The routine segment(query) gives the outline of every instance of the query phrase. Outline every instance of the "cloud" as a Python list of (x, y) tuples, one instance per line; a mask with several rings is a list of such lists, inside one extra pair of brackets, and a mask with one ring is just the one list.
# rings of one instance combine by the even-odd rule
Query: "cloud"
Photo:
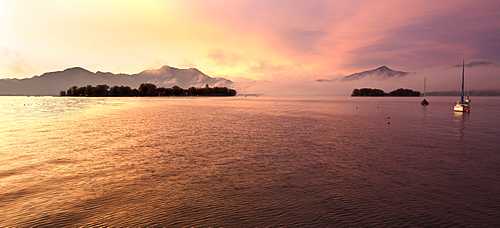
[[(221, 70), (218, 72), (229, 72), (227, 73), (231, 78), (244, 77), (244, 73), (251, 73), (251, 77), (256, 78), (264, 78), (272, 80), (277, 79), (283, 79), (284, 75), (288, 80), (291, 75), (287, 73), (293, 70), (300, 70), (300, 64), (291, 64), (285, 61), (269, 56), (256, 54), (249, 51), (242, 54), (232, 51), (218, 48), (210, 50), (207, 56), (214, 66)], [(238, 72), (242, 75), (236, 75), (232, 72)], [(220, 74), (219, 74), (214, 76), (226, 77)]]
[[(372, 23), (367, 21), (365, 25), (360, 23), (356, 24), (354, 18), (345, 23), (354, 25), (353, 29), (358, 29), (365, 33), (354, 36), (353, 40), (359, 40), (364, 36), (373, 38), (365, 43), (360, 43), (347, 52), (349, 59), (344, 66), (350, 68), (355, 68), (385, 64), (401, 68), (412, 69), (421, 69), (425, 67), (432, 67), (449, 64), (453, 59), (474, 58), (498, 60), (499, 56), (494, 53), (500, 53), (500, 33), (497, 7), (492, 7), (492, 0), (487, 4), (478, 4), (474, 2), (455, 2), (458, 4), (452, 4), (440, 2), (432, 5), (424, 1), (420, 1), (413, 4), (392, 2), (383, 6), (378, 6), (371, 1), (372, 9), (366, 13), (360, 15), (371, 16)], [(398, 12), (393, 10), (396, 8), (402, 9)]]
[(216, 64), (220, 66), (233, 67), (235, 67), (246, 63), (247, 61), (240, 55), (230, 51), (217, 48), (210, 50), (210, 51), (207, 56), (210, 60), (211, 60)]
[(0, 47), (0, 71), (0, 77), (10, 77), (10, 74), (19, 75), (19, 74), (23, 74), (30, 70), (30, 66), (20, 53), (19, 51), (14, 50), (4, 47)]
[(184, 58), (184, 60), (183, 58), (180, 64), (179, 62), (179, 67), (184, 68), (195, 68), (196, 66), (193, 62), (189, 60)]
[(282, 35), (282, 40), (287, 43), (287, 47), (297, 53), (304, 54), (308, 54), (317, 52), (318, 47), (316, 47), (317, 43), (327, 34), (326, 31), (320, 31), (308, 30), (297, 28), (296, 29), (292, 29), (285, 31)]
[[(466, 64), (465, 63), (465, 67), (469, 67), (467, 68), (474, 67), (500, 67), (500, 64), (497, 63), (492, 61), (472, 61)], [(462, 64), (456, 64), (458, 65), (454, 65), (454, 67), (462, 67)]]
[(270, 63), (266, 61), (259, 61), (250, 67), (251, 72), (252, 71), (262, 73), (269, 75), (278, 75), (284, 73), (284, 71), (288, 71), (290, 69), (294, 67), (281, 64), (276, 64)]

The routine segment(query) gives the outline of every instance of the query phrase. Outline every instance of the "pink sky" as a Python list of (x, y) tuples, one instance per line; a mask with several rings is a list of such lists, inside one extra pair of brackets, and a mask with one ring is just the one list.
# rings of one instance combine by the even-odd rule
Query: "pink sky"
[[(118, 73), (136, 73), (145, 69), (158, 68), (164, 65), (182, 68), (195, 67), (212, 77), (223, 77), (234, 80), (245, 78), (275, 81), (313, 81), (321, 78), (331, 79), (385, 65), (395, 70), (415, 72), (427, 68), (449, 69), (463, 60), (500, 62), (500, 2), (495, 0), (473, 1), (427, 1), (389, 1), (367, 0), (360, 1), (238, 0), (118, 1), (76, 0), (72, 1), (54, 0), (41, 1), (31, 0), (0, 0), (0, 78), (24, 78), (50, 71), (62, 70), (69, 67), (80, 66), (93, 71), (108, 71)], [(489, 68), (488, 77), (495, 79), (499, 76), (499, 68)]]

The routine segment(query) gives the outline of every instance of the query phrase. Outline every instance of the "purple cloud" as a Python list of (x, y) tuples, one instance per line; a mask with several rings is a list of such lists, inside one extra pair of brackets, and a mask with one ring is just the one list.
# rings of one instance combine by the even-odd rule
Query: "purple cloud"
[[(483, 67), (481, 66), (488, 67), (500, 67), (500, 64), (497, 63), (492, 61), (472, 61), (466, 64), (465, 63), (465, 67), (471, 68), (472, 67)], [(458, 65), (454, 65), (454, 67), (462, 67), (462, 64), (456, 64)]]
[(438, 12), (428, 15), (414, 18), (405, 24), (384, 32), (383, 37), (374, 44), (357, 48), (351, 51), (353, 61), (345, 64), (349, 67), (375, 66), (385, 64), (405, 69), (418, 69), (448, 64), (454, 59), (458, 60), (463, 58), (484, 59), (500, 61), (500, 15), (498, 9), (487, 4), (483, 5), (478, 4), (473, 7), (463, 7), (447, 12)]

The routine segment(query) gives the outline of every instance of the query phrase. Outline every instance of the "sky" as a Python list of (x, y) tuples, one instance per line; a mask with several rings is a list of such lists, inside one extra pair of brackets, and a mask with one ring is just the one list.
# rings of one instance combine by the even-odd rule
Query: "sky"
[[(403, 1), (387, 0), (172, 0), (165, 1), (95, 0), (0, 0), (0, 78), (24, 78), (78, 66), (93, 71), (134, 74), (147, 69), (157, 69), (164, 65), (180, 68), (196, 68), (208, 75), (247, 83), (246, 88), (265, 82), (289, 90), (294, 86), (317, 85), (316, 79), (333, 80), (354, 73), (372, 69), (385, 65), (394, 70), (417, 73), (402, 84), (409, 85), (413, 83), (421, 84), (422, 72), (427, 69), (429, 87), (443, 90), (452, 75), (460, 74), (461, 70), (454, 66), (462, 62), (473, 63), (468, 71), (480, 75), (473, 83), (478, 88), (491, 89), (500, 88), (500, 0), (467, 1), (455, 0), (407, 0)], [(327, 91), (335, 82), (328, 85), (320, 85)]]

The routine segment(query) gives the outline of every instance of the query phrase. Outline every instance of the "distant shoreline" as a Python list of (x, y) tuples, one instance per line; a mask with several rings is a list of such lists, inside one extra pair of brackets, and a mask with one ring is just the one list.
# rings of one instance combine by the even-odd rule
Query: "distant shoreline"
[[(500, 90), (472, 90), (468, 93), (465, 94), (470, 94), (470, 96), (500, 96)], [(428, 92), (427, 91), (426, 96), (460, 96), (462, 92), (458, 91), (435, 91), (433, 92)]]
[[(492, 97), (496, 97), (500, 96), (500, 90), (473, 90), (475, 91), (470, 91), (470, 96)], [(460, 96), (460, 91), (434, 91), (432, 92), (428, 92), (427, 91), (426, 96), (430, 97), (447, 96)], [(0, 96), (24, 96), (41, 97), (45, 96), (50, 97), (58, 97), (61, 95), (57, 94), (16, 94), (6, 93), (4, 94), (0, 94)], [(236, 96), (254, 96), (256, 97), (261, 96), (265, 96), (265, 94), (255, 94), (251, 93), (249, 94), (239, 94)], [(351, 96), (349, 95), (344, 95), (347, 96)]]
[[(418, 96), (422, 97), (424, 94), (417, 91), (413, 91), (409, 89), (400, 89), (386, 93), (382, 90), (378, 89), (366, 88), (360, 89), (354, 89), (351, 95), (353, 97), (384, 97), (393, 96), (397, 97)], [(466, 92), (466, 95), (475, 96), (491, 96), (493, 97), (500, 96), (500, 90), (473, 90)], [(452, 91), (440, 91), (426, 92), (425, 96), (460, 96), (462, 91), (454, 90)]]

